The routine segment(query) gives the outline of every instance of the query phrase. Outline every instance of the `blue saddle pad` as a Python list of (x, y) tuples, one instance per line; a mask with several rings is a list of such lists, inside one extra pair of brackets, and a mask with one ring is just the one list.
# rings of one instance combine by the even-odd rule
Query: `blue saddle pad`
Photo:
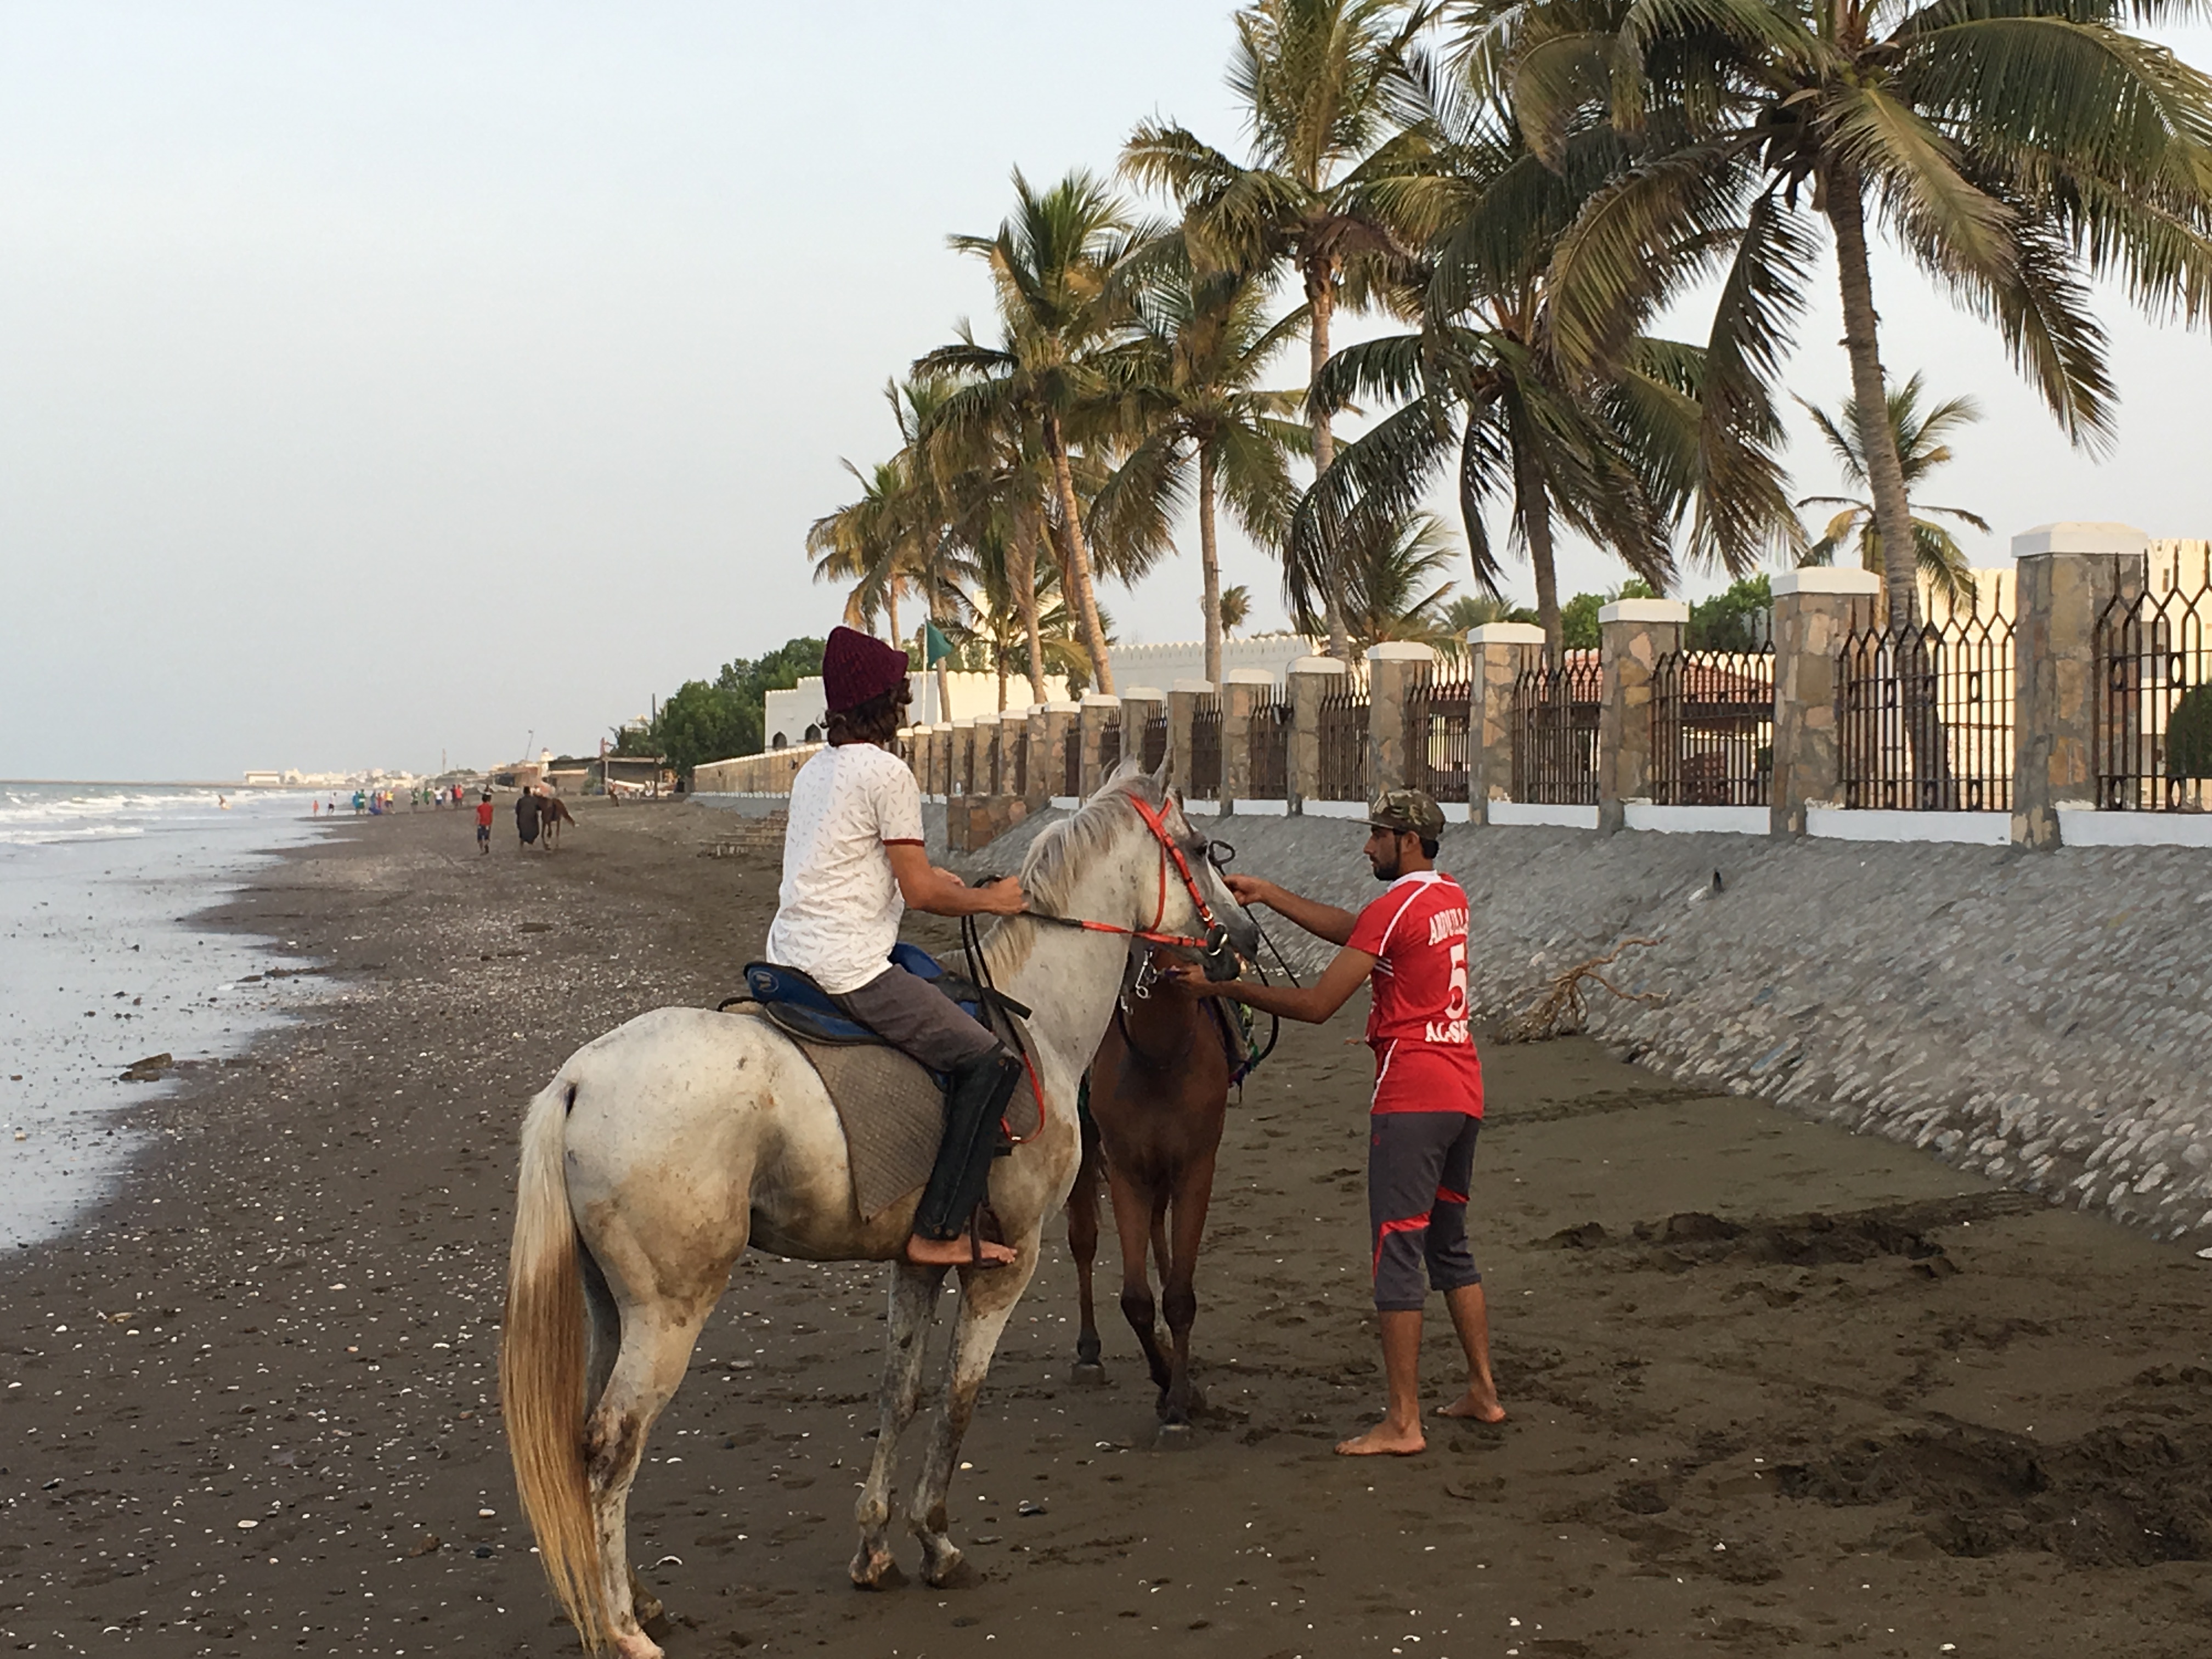
[[(799, 970), (775, 963), (756, 962), (744, 968), (745, 988), (752, 1000), (768, 1006), (778, 1023), (798, 1034), (819, 1041), (839, 1043), (879, 1043), (884, 1040), (867, 1027), (850, 1018), (811, 977)], [(948, 975), (940, 963), (915, 945), (900, 940), (889, 955), (891, 964), (940, 986), (968, 1015), (982, 1021), (981, 1003), (967, 981)]]

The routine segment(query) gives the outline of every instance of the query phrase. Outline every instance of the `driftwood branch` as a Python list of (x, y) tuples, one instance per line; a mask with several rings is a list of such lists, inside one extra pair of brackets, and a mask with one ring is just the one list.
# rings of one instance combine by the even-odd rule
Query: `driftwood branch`
[(1587, 1026), (1587, 1010), (1581, 985), (1587, 979), (1620, 1000), (1655, 1004), (1664, 1001), (1663, 993), (1632, 994), (1621, 991), (1597, 971), (1611, 964), (1631, 947), (1656, 945), (1662, 939), (1639, 937), (1624, 939), (1608, 953), (1582, 962), (1554, 977), (1547, 988), (1532, 994), (1527, 1006), (1504, 1022), (1497, 1032), (1497, 1041), (1508, 1043), (1531, 1042), (1582, 1032)]

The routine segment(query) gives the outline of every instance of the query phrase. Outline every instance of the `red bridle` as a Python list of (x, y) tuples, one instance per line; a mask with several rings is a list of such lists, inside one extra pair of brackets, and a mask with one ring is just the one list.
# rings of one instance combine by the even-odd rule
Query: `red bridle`
[[(1163, 815), (1133, 794), (1126, 797), (1161, 848), (1158, 895), (1152, 926), (1148, 928), (1132, 927), (1086, 918), (1064, 917), (1027, 909), (1020, 914), (1038, 921), (1209, 951), (1226, 935), (1208, 903), (1182, 851), (1167, 829)], [(1208, 934), (1204, 938), (1162, 932), (1168, 897), (1168, 871), (1170, 860)], [(1042, 1133), (1047, 1115), (1042, 1085), (1026, 1049), (1022, 1055), (1038, 1112), (1037, 1127), (1028, 1137), (1014, 1135), (1011, 1125), (1001, 1121), (1010, 1140), (1018, 1146)], [(974, 959), (980, 962), (980, 947), (974, 953)]]
[[(1024, 912), (1035, 919), (1092, 931), (1140, 939), (1153, 943), (1205, 950), (1212, 948), (1221, 927), (1200, 889), (1184, 854), (1167, 829), (1163, 815), (1133, 793), (1126, 797), (1161, 848), (1155, 916), (1150, 928), (1130, 927), (1089, 919), (1048, 915), (1040, 912)], [(1170, 860), (1208, 934), (1198, 937), (1161, 932), (1168, 896), (1168, 872)]]

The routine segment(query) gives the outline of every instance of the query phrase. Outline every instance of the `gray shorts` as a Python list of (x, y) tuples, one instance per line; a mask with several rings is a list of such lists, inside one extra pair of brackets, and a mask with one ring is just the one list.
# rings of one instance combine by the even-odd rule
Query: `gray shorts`
[(900, 967), (893, 966), (854, 991), (830, 998), (847, 1014), (934, 1072), (949, 1072), (1000, 1047), (997, 1038), (931, 983)]
[(1466, 1211), (1480, 1118), (1460, 1111), (1376, 1113), (1370, 1118), (1370, 1192), (1375, 1304), (1380, 1311), (1419, 1310), (1425, 1303), (1424, 1267), (1428, 1286), (1444, 1292), (1481, 1281), (1466, 1238)]

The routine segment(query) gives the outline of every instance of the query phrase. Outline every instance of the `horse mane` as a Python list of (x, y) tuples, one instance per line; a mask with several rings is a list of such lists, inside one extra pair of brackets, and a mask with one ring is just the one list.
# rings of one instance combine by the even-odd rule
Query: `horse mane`
[(1164, 803), (1153, 776), (1128, 762), (1084, 805), (1065, 819), (1044, 830), (1032, 841), (1018, 877), (1031, 902), (1052, 913), (1061, 913), (1068, 902), (1074, 873), (1109, 844), (1127, 825), (1129, 817), (1121, 810), (1122, 803), (1133, 796), (1157, 810)]
[[(1126, 830), (1133, 816), (1122, 809), (1133, 799), (1157, 810), (1164, 805), (1164, 792), (1158, 779), (1130, 759), (1071, 816), (1042, 830), (1032, 842), (1018, 876), (1030, 906), (1048, 915), (1066, 915), (1076, 872)], [(1010, 972), (1022, 963), (1037, 931), (1034, 926), (1009, 932), (1000, 924), (986, 944), (997, 946), (991, 963), (994, 973)]]

